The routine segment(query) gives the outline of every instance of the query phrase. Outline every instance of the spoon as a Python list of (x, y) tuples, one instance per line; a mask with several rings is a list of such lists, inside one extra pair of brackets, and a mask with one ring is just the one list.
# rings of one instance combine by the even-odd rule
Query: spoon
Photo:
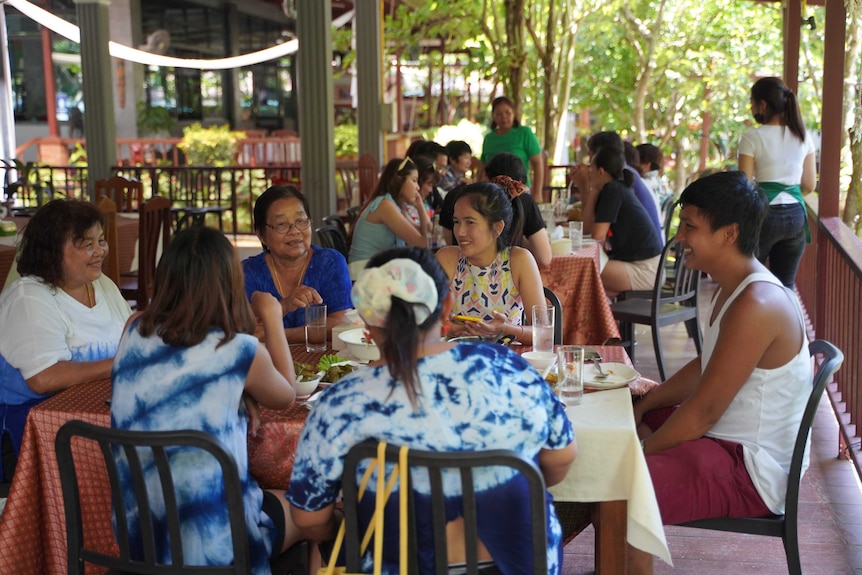
[(591, 361), (598, 372), (594, 377), (597, 379), (604, 379), (608, 377), (608, 374), (605, 374), (602, 369), (600, 362), (599, 362), (594, 359)]

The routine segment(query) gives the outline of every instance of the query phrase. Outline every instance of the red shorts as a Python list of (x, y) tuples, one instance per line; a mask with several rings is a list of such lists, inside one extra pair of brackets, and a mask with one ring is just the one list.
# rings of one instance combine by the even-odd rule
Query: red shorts
[[(664, 525), (670, 525), (693, 520), (720, 517), (759, 517), (771, 514), (753, 484), (744, 463), (742, 445), (724, 440), (706, 437), (686, 442), (664, 451), (647, 455), (646, 459)], [(644, 415), (644, 423), (654, 430), (661, 426), (676, 408), (666, 408), (652, 411)]]

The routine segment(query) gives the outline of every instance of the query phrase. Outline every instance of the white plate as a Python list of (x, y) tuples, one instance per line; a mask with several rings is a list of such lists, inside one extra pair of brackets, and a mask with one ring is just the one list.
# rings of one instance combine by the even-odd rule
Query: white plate
[(626, 386), (640, 377), (639, 373), (624, 363), (602, 362), (601, 365), (603, 370), (609, 377), (601, 379), (595, 378), (599, 373), (593, 364), (589, 363), (584, 366), (584, 387), (590, 389), (613, 389)]

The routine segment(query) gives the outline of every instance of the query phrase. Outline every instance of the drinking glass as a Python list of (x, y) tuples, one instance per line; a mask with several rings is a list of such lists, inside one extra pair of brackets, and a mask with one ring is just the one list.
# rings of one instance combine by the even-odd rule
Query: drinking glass
[(571, 250), (572, 252), (580, 250), (583, 245), (583, 223), (580, 221), (569, 221), (568, 224), (569, 232), (569, 236), (571, 243)]
[(557, 392), (561, 400), (567, 407), (580, 404), (583, 394), (583, 376), (584, 348), (580, 346), (562, 345), (557, 349), (558, 357), (557, 367), (558, 375)]
[(327, 327), (327, 306), (324, 304), (313, 304), (305, 308), (305, 318), (306, 322), (305, 326), (306, 348), (307, 352), (318, 352), (325, 351), (327, 347), (327, 341), (326, 337)]
[(555, 308), (551, 305), (538, 304), (532, 306), (532, 346), (534, 351), (553, 352), (554, 344)]

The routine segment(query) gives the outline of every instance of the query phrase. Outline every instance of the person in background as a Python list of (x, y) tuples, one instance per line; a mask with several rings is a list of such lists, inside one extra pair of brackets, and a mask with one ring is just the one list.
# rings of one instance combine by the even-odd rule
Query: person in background
[[(432, 225), (424, 205), (424, 201), (419, 191), (419, 174), (417, 166), (408, 156), (403, 159), (397, 158), (387, 163), (374, 193), (363, 208), (356, 224), (352, 239), (349, 257), (351, 276), (355, 279), (369, 258), (379, 252), (392, 247), (407, 245), (422, 247), (427, 245), (426, 234), (431, 231)], [(414, 223), (408, 214), (408, 205), (414, 209), (419, 219), (419, 223)]]
[[(242, 270), (233, 246), (220, 231), (196, 225), (177, 234), (166, 249), (157, 269), (153, 302), (144, 311), (132, 317), (125, 328), (112, 369), (111, 425), (114, 429), (148, 431), (199, 430), (215, 436), (234, 458), (240, 475), (253, 574), (270, 574), (269, 556), (276, 556), (300, 539), (283, 502), (283, 491), (270, 492), (267, 497), (248, 471), (247, 437), (249, 421), (244, 398), (273, 409), (285, 409), (295, 400), (294, 367), (282, 325), (282, 305), (271, 293), (253, 292), (250, 306), (245, 295)], [(179, 449), (169, 454), (181, 509), (195, 510), (183, 519), (183, 560), (190, 565), (231, 565), (234, 550), (221, 534), (230, 533), (221, 468), (212, 458), (192, 456)], [(157, 533), (168, 529), (163, 507), (158, 504), (160, 493), (158, 475), (150, 453), (140, 454), (154, 511), (152, 519)], [(142, 559), (144, 550), (136, 547), (141, 537), (133, 531), (141, 524), (134, 492), (130, 487), (124, 493), (124, 512), (128, 518), (133, 558)], [(123, 453), (116, 453), (120, 485), (131, 485), (133, 479)], [(256, 315), (261, 321), (264, 335), (262, 344), (254, 335)], [(171, 550), (166, 546), (159, 548), (159, 561), (169, 560)]]
[(640, 159), (640, 172), (645, 185), (652, 193), (660, 208), (667, 199), (673, 195), (668, 188), (664, 180), (663, 175), (664, 158), (661, 150), (656, 146), (647, 143), (636, 146), (637, 151)]
[(469, 183), (466, 174), (472, 167), (472, 151), (470, 147), (465, 141), (454, 140), (447, 143), (446, 148), (448, 159), (448, 164), (437, 187), (445, 194), (447, 194), (460, 185)]
[[(501, 153), (492, 158), (485, 168), (485, 175), (493, 183), (500, 185), (509, 195), (512, 201), (520, 203), (520, 209), (513, 212), (513, 216), (523, 221), (515, 223), (521, 231), (520, 238), (513, 238), (514, 244), (526, 248), (531, 252), (540, 268), (550, 265), (552, 258), (550, 239), (538, 206), (526, 186), (526, 174), (523, 164), (514, 154)], [(445, 199), (441, 213), (440, 224), (443, 229), (444, 238), (448, 244), (457, 243), (452, 231), (453, 225), (452, 221), (455, 202), (462, 187), (457, 189)]]
[[(651, 193), (644, 183), (637, 171), (632, 167), (626, 164), (623, 169), (632, 175), (632, 188), (636, 197), (643, 207), (660, 238), (664, 237), (663, 225), (659, 217), (659, 211)], [(606, 131), (593, 134), (586, 142), (589, 150), (590, 162), (598, 149), (604, 147), (611, 147), (617, 150), (620, 154), (624, 155), (625, 147), (622, 139), (616, 132)], [(572, 177), (579, 190), (589, 189), (591, 183), (589, 179), (592, 173), (588, 165), (578, 165), (572, 171)], [(584, 234), (591, 233), (590, 223), (584, 221)]]
[(546, 168), (543, 157), (541, 147), (532, 130), (520, 124), (515, 105), (508, 97), (501, 96), (494, 99), (492, 103), (492, 122), (490, 128), (483, 141), (479, 180), (483, 177), (484, 167), (493, 157), (502, 152), (512, 153), (518, 157), (525, 167), (529, 166), (531, 172), (525, 181), (532, 191), (533, 197), (537, 203), (543, 202), (543, 194), (544, 176)]
[[(488, 344), (445, 342), (443, 336), (454, 303), (447, 276), (428, 250), (398, 247), (374, 256), (353, 288), (354, 304), (381, 352), (381, 361), (360, 368), (325, 390), (302, 430), (287, 495), (295, 523), (314, 541), (332, 540), (343, 517), (337, 506), (345, 457), (353, 446), (368, 439), (439, 452), (511, 449), (536, 462), (548, 487), (562, 481), (577, 453), (574, 434), (564, 408), (550, 388), (523, 359), (507, 347)], [(513, 525), (530, 525), (529, 510), (517, 504), (525, 494), (525, 484), (506, 471), (501, 477), (490, 470), (479, 470), (475, 477), (480, 561), (483, 573), (533, 573), (529, 536)], [(429, 483), (417, 475), (413, 481), (418, 521), (419, 573), (433, 573), (433, 543), (430, 531)], [(444, 486), (450, 570), (464, 563), (463, 520), (459, 515), (460, 495)], [(547, 548), (548, 574), (558, 575), (562, 568), (561, 528), (548, 495), (547, 514)], [(383, 546), (383, 573), (398, 572), (398, 538), (385, 538)], [(375, 499), (373, 480), (360, 504), (360, 530), (369, 522)]]
[(513, 201), (500, 186), (485, 181), (465, 186), (460, 192), (454, 207), (453, 234), (459, 245), (444, 247), (435, 254), (451, 280), (451, 290), (455, 300), (452, 313), (483, 320), (479, 321), (454, 320), (450, 331), (453, 336), (475, 336), (487, 339), (510, 338), (529, 344), (532, 340), (532, 332), (524, 327), (531, 323), (531, 306), (545, 302), (541, 277), (535, 260), (529, 251), (512, 243), (521, 235), (521, 216), (513, 217), (513, 212), (521, 210), (521, 204)]
[(796, 97), (778, 77), (768, 77), (759, 79), (752, 87), (750, 103), (753, 116), (760, 126), (745, 133), (740, 140), (738, 160), (739, 168), (769, 197), (769, 210), (761, 232), (757, 255), (786, 287), (793, 288), (799, 263), (810, 236), (807, 225), (807, 212), (803, 196), (811, 192), (816, 184), (815, 146), (811, 137), (807, 134)]
[(313, 229), (308, 202), (304, 195), (293, 185), (278, 185), (268, 188), (255, 202), (253, 212), (253, 225), (263, 248), (262, 252), (243, 261), (245, 288), (249, 301), (254, 291), (272, 294), (281, 304), (285, 334), (290, 342), (305, 342), (305, 308), (313, 304), (327, 304), (327, 330), (345, 321), (346, 314), (352, 307), (349, 294), (352, 285), (345, 257), (336, 250), (312, 245), (311, 241)]
[(601, 271), (602, 282), (609, 295), (632, 290), (650, 290), (654, 285), (663, 246), (662, 238), (652, 225), (648, 215), (631, 188), (633, 180), (631, 172), (624, 170), (625, 158), (619, 149), (612, 147), (598, 149), (592, 157), (590, 168), (590, 178), (591, 188), (583, 201), (583, 219), (585, 228), (590, 227), (592, 238), (610, 247), (607, 253), (609, 259)]
[(0, 420), (2, 424), (2, 482), (10, 482), (16, 464), (27, 415), (32, 408), (58, 392), (83, 382), (108, 378), (124, 324), (132, 311), (115, 284), (102, 273), (102, 266), (108, 253), (101, 212), (91, 204), (75, 200), (51, 200), (36, 211), (24, 229), (20, 240), (17, 268), (21, 276), (0, 293)]
[[(740, 172), (725, 172), (699, 179), (681, 193), (680, 227), (677, 236), (686, 254), (685, 265), (708, 274), (719, 285), (704, 323), (703, 353), (641, 399), (634, 406), (635, 419), (664, 525), (717, 517), (756, 517), (784, 513), (786, 488), (795, 439), (811, 389), (812, 369), (802, 309), (793, 291), (784, 287), (754, 256), (768, 201)], [(629, 574), (647, 575), (653, 572), (653, 556), (629, 546)]]
[(429, 219), (433, 219), (433, 215), (439, 212), (444, 201), (438, 187), (441, 177), (441, 173), (433, 157), (425, 155), (420, 155), (414, 159), (418, 169), (419, 175), (418, 179), (420, 188), (419, 192), (422, 197), (429, 215)]

